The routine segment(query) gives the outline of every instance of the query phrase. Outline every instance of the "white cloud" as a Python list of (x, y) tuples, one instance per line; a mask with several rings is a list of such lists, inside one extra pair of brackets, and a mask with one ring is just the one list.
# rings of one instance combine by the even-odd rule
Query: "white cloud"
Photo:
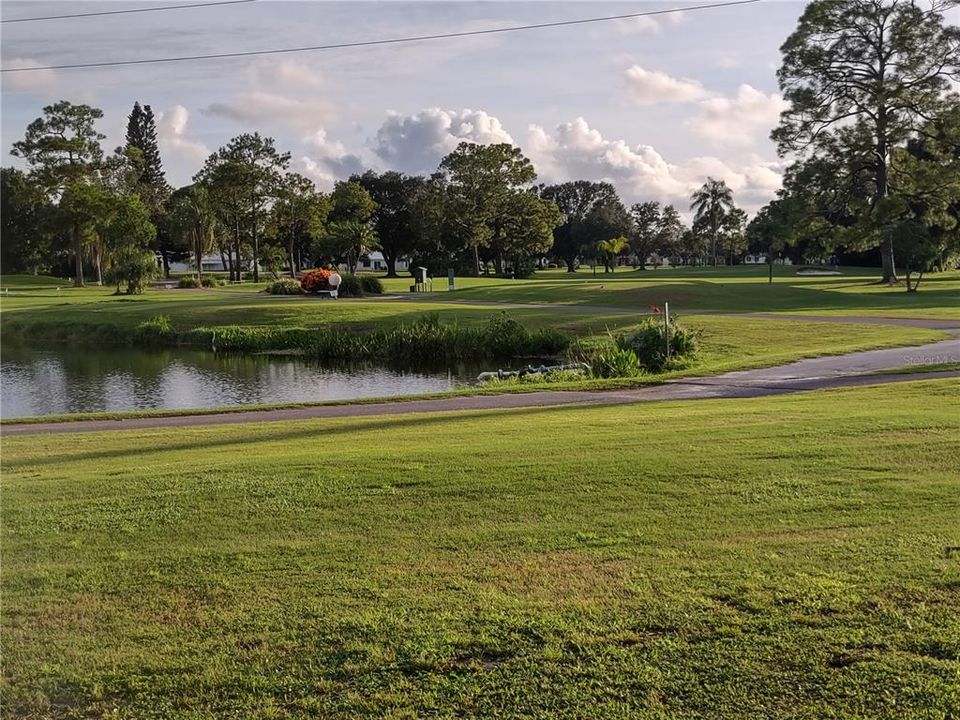
[(775, 93), (768, 95), (746, 84), (741, 84), (733, 97), (711, 97), (700, 102), (698, 114), (688, 122), (689, 127), (698, 135), (718, 145), (731, 145), (746, 146), (751, 145), (764, 138), (771, 129), (776, 126), (780, 114), (787, 106), (781, 95)]
[(408, 172), (429, 172), (434, 170), (442, 157), (454, 149), (462, 140), (481, 144), (512, 143), (512, 138), (497, 118), (483, 111), (466, 109), (458, 111), (429, 108), (411, 115), (403, 115), (391, 112), (377, 132), (373, 145), (373, 152), (392, 168)]
[(227, 118), (238, 123), (257, 128), (274, 125), (293, 130), (299, 133), (312, 134), (333, 116), (333, 105), (320, 92), (323, 83), (320, 74), (305, 63), (291, 59), (279, 61), (272, 59), (260, 59), (252, 63), (247, 70), (247, 89), (236, 94), (227, 100), (213, 102), (201, 111), (205, 114)]
[(687, 210), (690, 194), (710, 176), (725, 181), (734, 191), (737, 203), (749, 210), (754, 210), (771, 199), (780, 185), (779, 165), (753, 157), (742, 163), (731, 163), (715, 157), (695, 157), (678, 164), (670, 163), (650, 145), (631, 146), (623, 140), (607, 140), (582, 117), (548, 131), (537, 125), (530, 125), (526, 150), (544, 181), (559, 182), (578, 179), (613, 182), (627, 203), (651, 199), (674, 204), (682, 213)]
[(206, 114), (226, 117), (239, 123), (259, 127), (275, 123), (302, 132), (311, 131), (330, 116), (330, 105), (323, 100), (310, 97), (306, 98), (293, 97), (263, 90), (255, 90), (241, 93), (228, 102), (214, 102), (202, 111)]
[(732, 69), (740, 67), (741, 63), (740, 55), (731, 52), (722, 54), (718, 57), (716, 62), (717, 66), (723, 69)]
[[(58, 81), (57, 73), (53, 70), (46, 69), (42, 70), (37, 69), (23, 72), (6, 72), (3, 77), (3, 91), (12, 91), (45, 96), (49, 94), (57, 87)], [(4, 63), (5, 67), (16, 68), (36, 68), (43, 67), (42, 63), (31, 58), (17, 57)]]
[(158, 114), (157, 131), (158, 143), (163, 155), (164, 163), (169, 173), (175, 176), (195, 174), (201, 164), (211, 153), (207, 146), (188, 137), (187, 131), (189, 112), (183, 105), (176, 105)]
[(683, 102), (690, 102), (703, 97), (707, 94), (702, 85), (694, 80), (683, 78), (675, 78), (663, 72), (647, 70), (638, 65), (633, 65), (625, 71), (628, 91), (635, 101), (640, 104), (649, 104)]
[(305, 63), (298, 60), (288, 58), (283, 60), (261, 58), (250, 65), (248, 72), (252, 86), (261, 89), (275, 89), (282, 87), (298, 90), (309, 89), (319, 89), (323, 85), (320, 73)]
[(660, 32), (661, 27), (657, 20), (650, 16), (642, 16), (633, 18), (627, 18), (616, 21), (614, 27), (621, 34), (638, 34), (645, 33), (656, 34)]
[(330, 189), (336, 180), (344, 179), (353, 174), (362, 172), (366, 167), (360, 156), (348, 152), (341, 142), (328, 140), (326, 130), (319, 129), (304, 141), (310, 148), (310, 154), (293, 159), (292, 165), (294, 170), (312, 179), (323, 189)]

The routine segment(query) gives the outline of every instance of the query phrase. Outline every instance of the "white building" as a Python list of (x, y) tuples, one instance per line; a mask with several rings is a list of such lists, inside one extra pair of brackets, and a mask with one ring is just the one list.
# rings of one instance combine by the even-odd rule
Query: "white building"
[[(362, 258), (358, 264), (358, 272), (385, 272), (387, 269), (387, 263), (382, 252), (378, 251), (374, 251)], [(396, 267), (397, 272), (403, 272), (407, 271), (409, 267), (409, 261), (405, 258), (397, 258)]]

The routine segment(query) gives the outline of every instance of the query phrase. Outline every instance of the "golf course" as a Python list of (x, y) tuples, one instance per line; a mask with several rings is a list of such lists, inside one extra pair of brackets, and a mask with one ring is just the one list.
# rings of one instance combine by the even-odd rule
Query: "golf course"
[[(680, 368), (618, 381), (581, 379), (497, 388), (465, 388), (444, 402), (484, 401), (483, 409), (388, 410), (410, 401), (330, 408), (343, 416), (274, 415), (191, 426), (189, 410), (140, 426), (131, 420), (74, 434), (69, 416), (55, 418), (68, 432), (38, 434), (23, 424), (3, 424), (4, 704), (20, 717), (107, 717), (240, 717), (814, 717), (948, 718), (960, 713), (958, 682), (960, 404), (957, 358), (913, 359), (909, 348), (950, 346), (960, 322), (960, 274), (944, 272), (915, 294), (876, 284), (868, 271), (808, 279), (782, 267), (770, 285), (764, 268), (538, 273), (534, 280), (457, 279), (457, 290), (414, 295), (387, 278), (384, 296), (335, 300), (268, 296), (249, 284), (202, 290), (152, 289), (133, 300), (40, 278), (4, 277), (0, 320), (5, 337), (65, 342), (74, 348), (137, 343), (136, 326), (161, 315), (180, 331), (213, 326), (370, 332), (432, 314), (468, 328), (504, 311), (528, 328), (557, 328), (585, 343), (628, 328), (662, 304), (701, 335), (700, 352)], [(766, 396), (644, 401), (614, 395), (755, 373), (764, 394), (775, 376), (762, 369), (813, 358), (829, 369), (834, 355), (906, 348), (855, 385)], [(560, 406), (497, 400), (516, 389), (571, 396)]]

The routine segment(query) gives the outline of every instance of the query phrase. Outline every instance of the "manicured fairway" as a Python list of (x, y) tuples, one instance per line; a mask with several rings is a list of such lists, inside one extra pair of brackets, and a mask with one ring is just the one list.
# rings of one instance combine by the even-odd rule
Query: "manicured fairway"
[(944, 549), (960, 545), (960, 382), (923, 382), (767, 399), (362, 419), (4, 439), (3, 446), (3, 703), (8, 714), (25, 717), (457, 717), (950, 718), (960, 713), (960, 555)]
[[(529, 328), (554, 327), (581, 337), (596, 337), (631, 327), (657, 298), (669, 298), (689, 326), (703, 332), (699, 358), (675, 374), (691, 375), (781, 363), (805, 357), (941, 340), (943, 333), (915, 328), (836, 324), (698, 314), (704, 310), (720, 308), (729, 298), (753, 298), (754, 305), (737, 300), (736, 307), (760, 311), (782, 309), (777, 300), (789, 295), (793, 308), (807, 307), (797, 298), (834, 296), (850, 303), (845, 312), (878, 313), (868, 299), (875, 295), (898, 308), (880, 313), (922, 317), (960, 317), (951, 301), (960, 308), (960, 282), (938, 275), (944, 289), (920, 293), (922, 309), (909, 309), (914, 299), (902, 292), (866, 284), (870, 278), (783, 278), (771, 288), (753, 267), (726, 270), (619, 271), (614, 278), (595, 281), (567, 277), (565, 273), (545, 272), (528, 282), (476, 277), (467, 289), (424, 296), (335, 301), (295, 297), (272, 297), (245, 290), (155, 290), (136, 298), (114, 297), (105, 288), (66, 289), (58, 293), (25, 291), (2, 299), (2, 328), (7, 337), (46, 338), (86, 342), (127, 341), (137, 325), (162, 315), (179, 331), (224, 325), (317, 328), (340, 326), (357, 331), (409, 322), (432, 312), (446, 322), (481, 323), (505, 309)], [(584, 282), (599, 294), (593, 301), (615, 306), (583, 304)], [(697, 287), (697, 298), (684, 305), (677, 288)], [(844, 292), (824, 283), (840, 282), (864, 289), (864, 294)], [(534, 302), (545, 307), (511, 307), (508, 301)], [(682, 307), (697, 308), (696, 312), (682, 312)], [(946, 303), (937, 307), (926, 307), (934, 302)]]

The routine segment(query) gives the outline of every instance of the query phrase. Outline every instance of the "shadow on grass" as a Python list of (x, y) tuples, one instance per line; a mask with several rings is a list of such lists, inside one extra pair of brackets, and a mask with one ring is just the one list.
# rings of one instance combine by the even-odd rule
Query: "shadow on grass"
[[(245, 423), (211, 426), (151, 428), (148, 432), (161, 433), (165, 430), (182, 432), (194, 429), (203, 431), (218, 430), (227, 433), (227, 437), (211, 439), (206, 433), (190, 441), (145, 447), (137, 441), (150, 438), (126, 436), (131, 440), (122, 448), (75, 453), (60, 453), (23, 461), (10, 460), (9, 455), (4, 458), (4, 469), (8, 471), (39, 466), (58, 465), (77, 462), (138, 457), (142, 459), (147, 454), (209, 449), (254, 443), (295, 441), (314, 437), (320, 439), (371, 431), (375, 432), (429, 427), (461, 420), (472, 420), (490, 416), (491, 411), (509, 412), (511, 416), (534, 416), (546, 412), (563, 412), (582, 411), (584, 407), (575, 405), (549, 405), (535, 407), (471, 410), (459, 411), (454, 416), (449, 411), (426, 415), (418, 413), (399, 414), (377, 419), (357, 420), (343, 424), (343, 418), (311, 418), (304, 420), (274, 421), (262, 423), (252, 420)], [(308, 429), (292, 429), (281, 432), (264, 432), (264, 424), (272, 429), (284, 424), (308, 422), (315, 425)], [(256, 425), (257, 431), (239, 434), (229, 432), (229, 427), (240, 427), (245, 424)], [(316, 423), (337, 423), (330, 427), (317, 427)]]

